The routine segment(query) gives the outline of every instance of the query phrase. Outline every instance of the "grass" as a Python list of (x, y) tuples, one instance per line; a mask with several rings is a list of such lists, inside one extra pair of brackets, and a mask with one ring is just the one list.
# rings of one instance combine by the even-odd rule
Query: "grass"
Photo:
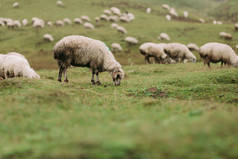
[[(28, 0), (20, 1), (20, 9), (13, 9), (11, 1), (1, 0), (0, 5), (1, 17), (8, 17), (16, 19), (31, 18), (35, 16), (53, 21), (67, 17), (71, 19), (84, 15), (88, 15), (93, 19), (101, 14), (104, 9), (116, 6), (123, 11), (129, 11), (135, 14), (136, 18), (132, 23), (118, 23), (128, 29), (128, 35), (122, 35), (112, 29), (109, 22), (92, 23), (97, 27), (94, 31), (85, 30), (82, 25), (73, 25), (61, 27), (48, 27), (38, 30), (28, 26), (13, 30), (0, 26), (0, 53), (6, 53), (12, 51), (16, 51), (25, 55), (34, 69), (40, 74), (42, 80), (33, 80), (21, 78), (9, 79), (0, 81), (0, 159), (79, 159), (120, 159), (154, 159), (163, 158), (170, 159), (179, 158), (188, 159), (192, 158), (199, 159), (209, 158), (213, 159), (234, 158), (238, 157), (237, 133), (238, 129), (237, 122), (238, 90), (237, 69), (229, 67), (221, 68), (217, 65), (212, 65), (212, 69), (203, 66), (201, 62), (195, 64), (145, 65), (143, 57), (139, 54), (138, 47), (144, 42), (160, 42), (157, 38), (162, 31), (169, 34), (173, 42), (178, 42), (186, 44), (192, 42), (200, 46), (207, 42), (213, 41), (226, 43), (234, 48), (238, 41), (237, 37), (238, 33), (234, 31), (233, 25), (227, 20), (224, 25), (215, 25), (211, 24), (212, 17), (208, 17), (208, 11), (220, 6), (224, 1), (213, 0), (209, 1), (182, 0), (178, 1), (166, 0), (92, 0), (88, 1), (82, 0), (70, 0), (64, 1), (65, 7), (57, 7), (54, 1), (40, 0), (35, 2)], [(54, 44), (63, 37), (72, 34), (79, 34), (104, 41), (109, 47), (112, 42), (119, 42), (125, 51), (115, 54), (117, 60), (123, 65), (126, 75), (120, 87), (114, 87), (109, 73), (101, 73), (100, 78), (103, 85), (99, 86), (91, 86), (90, 81), (91, 76), (89, 70), (84, 68), (73, 68), (69, 70), (69, 83), (57, 83), (57, 62), (53, 59), (52, 50)], [(166, 11), (161, 8), (162, 3), (167, 3), (176, 8), (180, 14), (180, 17), (169, 22), (165, 20)], [(129, 46), (122, 40), (127, 36), (135, 36), (139, 41), (139, 45)], [(220, 31), (233, 33), (233, 40), (228, 42), (218, 37)], [(54, 43), (45, 43), (41, 37), (46, 33), (51, 33), (55, 39)], [(185, 19), (181, 17), (183, 10), (188, 10), (191, 18)], [(208, 22), (202, 25), (196, 21), (202, 17)], [(145, 14), (146, 7), (152, 7), (152, 14)], [(198, 53), (194, 52), (199, 61)]]

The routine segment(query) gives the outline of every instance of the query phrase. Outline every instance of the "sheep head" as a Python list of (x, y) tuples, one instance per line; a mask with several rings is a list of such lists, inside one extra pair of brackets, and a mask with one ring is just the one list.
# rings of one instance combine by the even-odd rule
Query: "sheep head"
[(119, 86), (120, 85), (120, 81), (124, 78), (124, 71), (120, 68), (115, 68), (111, 73), (112, 78), (115, 85), (115, 86)]

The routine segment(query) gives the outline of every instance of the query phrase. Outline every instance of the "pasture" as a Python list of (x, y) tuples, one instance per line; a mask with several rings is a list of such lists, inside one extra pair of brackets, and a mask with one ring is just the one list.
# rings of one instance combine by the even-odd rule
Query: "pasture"
[[(171, 42), (179, 42), (185, 44), (192, 42), (200, 46), (207, 42), (215, 41), (228, 44), (236, 51), (235, 47), (238, 43), (238, 33), (234, 29), (233, 19), (225, 21), (223, 25), (213, 25), (211, 15), (217, 16), (215, 11), (208, 11), (210, 6), (221, 7), (222, 1), (210, 1), (202, 0), (195, 6), (196, 0), (183, 0), (174, 2), (170, 0), (157, 1), (153, 0), (87, 0), (70, 0), (64, 1), (65, 7), (56, 7), (56, 1), (43, 0), (37, 1), (19, 1), (20, 7), (16, 9), (12, 8), (12, 1), (2, 0), (0, 4), (0, 17), (7, 17), (15, 19), (21, 19), (26, 18), (30, 21), (34, 16), (47, 20), (54, 21), (65, 18), (73, 19), (85, 15), (89, 15), (96, 30), (87, 30), (81, 25), (72, 24), (61, 27), (47, 27), (40, 29), (34, 28), (30, 25), (14, 29), (9, 29), (5, 27), (0, 27), (0, 52), (4, 54), (13, 51), (21, 53), (29, 60), (30, 64), (42, 78), (38, 80), (21, 78), (13, 78), (0, 81), (0, 159), (111, 159), (156, 159), (193, 158), (200, 159), (209, 158), (213, 159), (238, 158), (238, 128), (237, 124), (238, 116), (238, 72), (237, 68), (226, 66), (220, 69), (220, 65), (211, 64), (211, 69), (204, 66), (199, 57), (198, 53), (194, 52), (198, 59), (198, 63), (156, 64), (146, 64), (138, 49), (143, 42), (161, 42), (157, 38), (161, 32), (168, 33), (171, 38)], [(82, 35), (103, 41), (109, 48), (112, 42), (120, 43), (125, 51), (114, 54), (116, 58), (121, 64), (126, 74), (120, 87), (114, 86), (110, 75), (106, 72), (99, 75), (102, 85), (98, 86), (90, 85), (91, 74), (88, 68), (71, 67), (68, 73), (69, 83), (61, 83), (57, 82), (58, 71), (56, 62), (53, 58), (52, 48), (56, 42), (65, 36), (74, 34)], [(124, 11), (132, 12), (135, 16), (135, 20), (129, 23), (117, 22), (128, 30), (128, 34), (124, 35), (112, 29), (109, 22), (95, 22), (94, 18), (102, 14), (104, 9), (108, 9), (114, 5)], [(167, 3), (175, 7), (180, 14), (185, 10), (189, 10), (189, 19), (176, 18), (166, 22), (165, 16), (167, 12), (161, 8), (162, 3)], [(127, 36), (134, 36), (139, 40), (139, 44), (130, 47), (123, 39)], [(219, 37), (221, 31), (230, 32), (234, 36), (230, 42)], [(53, 34), (55, 41), (51, 43), (43, 41), (43, 35), (47, 33)], [(152, 8), (152, 14), (145, 13), (147, 6)], [(205, 18), (206, 24), (199, 23), (198, 18)]]

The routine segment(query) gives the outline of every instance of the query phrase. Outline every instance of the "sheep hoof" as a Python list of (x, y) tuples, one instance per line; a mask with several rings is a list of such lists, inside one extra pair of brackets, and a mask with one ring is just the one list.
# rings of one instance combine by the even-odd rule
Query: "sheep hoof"
[(60, 79), (57, 80), (60, 82), (62, 82), (62, 80)]
[(69, 82), (68, 79), (65, 79), (64, 82), (68, 83)]
[(92, 85), (95, 85), (96, 84), (94, 80), (91, 80)]
[(101, 85), (101, 82), (99, 81), (96, 82), (97, 85)]

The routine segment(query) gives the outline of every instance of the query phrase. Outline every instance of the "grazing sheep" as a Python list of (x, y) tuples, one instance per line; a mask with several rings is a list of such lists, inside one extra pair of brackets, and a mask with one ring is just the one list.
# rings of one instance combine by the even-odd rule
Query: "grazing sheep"
[(109, 17), (112, 13), (111, 10), (106, 9), (105, 11), (104, 9), (104, 14), (109, 15)]
[(26, 26), (28, 24), (28, 20), (27, 19), (23, 19), (22, 22), (23, 26)]
[(170, 10), (170, 6), (167, 4), (163, 4), (162, 7), (163, 8), (168, 10), (169, 11)]
[(39, 79), (40, 77), (30, 66), (26, 58), (22, 55), (18, 53), (13, 52), (5, 55), (1, 55), (0, 58), (0, 77), (4, 78), (4, 79), (16, 77), (21, 77), (32, 78), (30, 79), (35, 78)]
[[(115, 59), (113, 55), (108, 48), (103, 42), (86, 37), (82, 36), (73, 35), (71, 36), (67, 36), (62, 39), (58, 42), (56, 44), (54, 47), (54, 57), (58, 62), (59, 70), (58, 81), (62, 82), (61, 81), (62, 75), (63, 72), (65, 77), (65, 82), (68, 82), (67, 75), (67, 68), (71, 66), (86, 67), (88, 67), (92, 69), (92, 78), (91, 80), (92, 84), (97, 84), (101, 84), (98, 77), (99, 73), (99, 72), (103, 72), (106, 71), (110, 72), (115, 85), (120, 85), (120, 81), (124, 76), (124, 72), (121, 67), (121, 66)], [(95, 83), (94, 76), (96, 73), (96, 83)]]
[(72, 24), (72, 22), (69, 18), (65, 18), (64, 17), (63, 22), (68, 25)]
[(132, 37), (126, 37), (124, 40), (130, 45), (135, 45), (139, 42), (138, 41), (136, 38)]
[(176, 62), (180, 62), (185, 60), (186, 59), (190, 62), (196, 62), (196, 58), (193, 54), (187, 47), (187, 46), (184, 45), (179, 43), (170, 43), (166, 45), (165, 44), (164, 49), (165, 53), (171, 58), (175, 60)]
[(44, 34), (43, 37), (44, 41), (51, 42), (55, 41), (54, 40), (53, 36), (49, 34)]
[(21, 25), (20, 21), (16, 20), (15, 21), (14, 19), (13, 24), (15, 28), (20, 28), (21, 26)]
[(118, 43), (113, 43), (111, 44), (112, 52), (121, 52), (123, 50), (120, 44)]
[(238, 49), (238, 45), (236, 45), (235, 48)]
[(166, 16), (166, 20), (171, 21), (171, 16), (167, 14)]
[(116, 15), (112, 16), (109, 16), (108, 19), (110, 22), (117, 22), (118, 20), (118, 16), (114, 16)]
[(87, 29), (91, 29), (92, 30), (96, 28), (93, 26), (93, 24), (86, 22), (85, 24), (84, 22), (84, 27)]
[(122, 33), (123, 34), (127, 34), (127, 30), (123, 27), (121, 26), (117, 26), (117, 28), (116, 28), (118, 32)]
[(53, 23), (50, 21), (48, 21), (47, 24), (47, 26), (51, 27), (52, 25), (53, 27)]
[(191, 51), (199, 51), (199, 47), (195, 44), (194, 43), (191, 43), (187, 44), (188, 49)]
[(205, 20), (201, 18), (198, 20), (202, 23), (205, 23)]
[(222, 25), (224, 23), (220, 21), (217, 21), (218, 26), (219, 25)]
[(60, 0), (58, 0), (56, 3), (57, 6), (62, 7), (64, 6), (64, 3)]
[(81, 15), (81, 19), (84, 21), (90, 22), (91, 20), (89, 16), (84, 16), (86, 15), (82, 16)]
[(95, 17), (95, 21), (98, 22), (100, 21), (100, 17)]
[(238, 30), (238, 24), (237, 22), (234, 26), (236, 31)]
[(151, 12), (151, 8), (147, 8), (146, 11), (147, 14), (150, 14)]
[(100, 20), (105, 21), (109, 21), (109, 19), (107, 15), (103, 14), (100, 16)]
[(121, 12), (120, 9), (116, 8), (117, 7), (113, 7), (110, 9), (112, 13), (118, 16), (121, 16)]
[(75, 24), (82, 24), (83, 23), (81, 19), (79, 18), (75, 18), (74, 21)]
[(120, 19), (121, 22), (127, 22), (125, 23), (129, 22), (129, 21), (128, 17), (124, 16), (121, 16)]
[(164, 62), (167, 57), (167, 56), (164, 51), (164, 45), (167, 45), (165, 44), (159, 44), (148, 42), (147, 43), (143, 43), (139, 48), (140, 52), (144, 57), (145, 55), (145, 60), (147, 63), (151, 63), (150, 61), (150, 57), (153, 57), (157, 63), (164, 63)]
[(170, 8), (170, 12), (169, 10), (170, 15), (177, 17), (178, 17), (178, 14), (174, 8)]
[(184, 17), (187, 18), (188, 18), (189, 13), (187, 12), (189, 11), (184, 11)]
[(64, 26), (64, 21), (60, 20), (57, 20), (55, 23), (56, 26), (59, 27)]
[(158, 38), (160, 40), (165, 40), (170, 41), (170, 39), (169, 35), (165, 33), (161, 33)]
[(45, 22), (41, 19), (35, 19), (33, 22), (33, 27), (36, 28), (44, 28)]
[(5, 23), (2, 21), (0, 21), (0, 26), (5, 26)]
[(12, 8), (19, 8), (19, 3), (18, 2), (14, 2), (12, 6), (14, 7)]
[(199, 51), (200, 56), (204, 61), (205, 66), (207, 64), (209, 68), (210, 66), (210, 62), (214, 63), (221, 62), (221, 66), (224, 64), (232, 65), (238, 67), (238, 57), (234, 51), (229, 45), (220, 43), (212, 42), (202, 45)]
[(112, 28), (116, 29), (120, 26), (118, 24), (114, 23), (112, 23), (111, 26)]
[(220, 37), (225, 39), (228, 40), (232, 40), (232, 35), (228, 33), (224, 32), (220, 32), (219, 35)]

